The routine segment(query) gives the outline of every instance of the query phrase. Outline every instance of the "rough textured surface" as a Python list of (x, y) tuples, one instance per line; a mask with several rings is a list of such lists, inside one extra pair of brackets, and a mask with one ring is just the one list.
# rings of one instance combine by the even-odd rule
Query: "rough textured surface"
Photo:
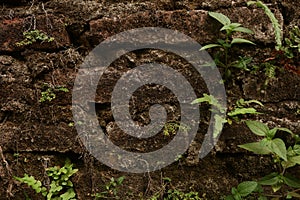
[[(8, 165), (0, 161), (0, 199), (25, 199), (25, 193), (33, 199), (42, 199), (30, 189), (12, 180), (12, 176), (21, 176), (25, 173), (30, 174), (41, 180), (46, 180), (45, 171), (47, 167), (63, 164), (66, 157), (71, 158), (79, 172), (75, 174), (73, 180), (78, 199), (94, 199), (93, 194), (104, 190), (104, 185), (113, 177), (127, 176), (119, 191), (121, 196), (128, 199), (145, 199), (157, 193), (162, 194), (169, 188), (175, 188), (184, 191), (196, 191), (205, 199), (217, 199), (229, 193), (232, 186), (236, 186), (239, 182), (264, 176), (274, 170), (269, 156), (257, 156), (240, 149), (237, 145), (258, 140), (243, 123), (235, 123), (225, 126), (219, 141), (214, 150), (202, 160), (198, 160), (198, 152), (207, 129), (210, 114), (208, 106), (200, 105), (201, 115), (198, 134), (187, 152), (177, 161), (170, 166), (158, 171), (144, 174), (133, 174), (118, 172), (107, 167), (89, 155), (82, 144), (73, 125), (72, 104), (72, 88), (79, 68), (85, 57), (94, 47), (107, 38), (122, 31), (140, 27), (155, 26), (179, 30), (204, 45), (225, 36), (219, 33), (220, 24), (208, 17), (207, 12), (213, 10), (226, 14), (234, 22), (239, 22), (256, 32), (254, 36), (245, 36), (255, 42), (257, 46), (240, 45), (231, 52), (232, 58), (244, 55), (252, 56), (255, 65), (273, 57), (274, 41), (273, 29), (268, 19), (261, 10), (254, 7), (246, 7), (246, 0), (226, 0), (222, 1), (204, 0), (179, 1), (175, 0), (159, 0), (155, 1), (139, 0), (127, 2), (112, 0), (97, 0), (83, 1), (79, 0), (23, 1), (2, 0), (0, 19), (0, 146)], [(264, 114), (256, 116), (244, 116), (243, 119), (259, 119), (272, 127), (276, 125), (289, 128), (296, 133), (300, 133), (300, 77), (298, 73), (283, 66), (287, 63), (274, 63), (280, 65), (276, 70), (276, 78), (272, 79), (265, 85), (266, 76), (263, 68), (251, 73), (238, 70), (232, 70), (232, 80), (226, 83), (229, 108), (240, 98), (255, 99), (264, 102), (264, 107), (255, 107)], [(115, 123), (110, 107), (111, 93), (117, 80), (126, 72), (139, 65), (151, 62), (163, 63), (179, 71), (190, 83), (199, 97), (208, 90), (200, 75), (183, 59), (171, 53), (158, 50), (139, 50), (124, 55), (112, 63), (99, 82), (95, 100), (99, 125), (113, 142), (128, 150), (145, 152), (160, 148), (171, 140), (173, 136), (166, 136), (161, 132), (156, 136), (148, 140), (140, 140), (127, 135)], [(156, 103), (162, 103), (167, 108), (169, 120), (179, 120), (178, 102), (172, 92), (165, 88), (148, 85), (136, 92), (131, 99), (131, 113), (134, 120), (141, 124), (149, 124), (149, 107)], [(292, 0), (267, 0), (268, 4), (275, 13), (285, 33), (293, 26), (299, 24), (299, 2)], [(15, 46), (24, 39), (23, 31), (38, 29), (55, 38), (53, 42), (37, 42), (31, 45)], [(41, 102), (41, 92), (45, 92), (49, 87), (57, 97), (51, 101)], [(164, 188), (163, 176), (171, 178), (172, 182)], [(70, 91), (66, 92), (54, 90), (61, 85)], [(299, 168), (294, 168), (293, 172), (299, 175)], [(7, 167), (13, 168), (10, 173)]]

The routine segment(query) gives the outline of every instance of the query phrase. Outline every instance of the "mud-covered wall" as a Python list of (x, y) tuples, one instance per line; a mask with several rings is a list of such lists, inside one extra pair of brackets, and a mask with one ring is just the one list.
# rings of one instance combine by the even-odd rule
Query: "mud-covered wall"
[[(232, 186), (236, 186), (239, 182), (256, 178), (269, 173), (274, 169), (269, 156), (257, 156), (241, 150), (237, 145), (257, 140), (250, 132), (243, 123), (235, 123), (225, 126), (220, 139), (213, 151), (203, 159), (198, 160), (198, 152), (206, 132), (209, 112), (207, 107), (202, 106), (198, 134), (189, 149), (180, 160), (165, 168), (152, 173), (134, 174), (115, 171), (104, 165), (88, 153), (79, 138), (73, 125), (72, 104), (72, 89), (77, 72), (84, 59), (90, 51), (105, 39), (126, 30), (142, 27), (162, 27), (180, 31), (203, 45), (213, 42), (220, 37), (219, 31), (220, 25), (208, 15), (208, 11), (217, 11), (227, 15), (234, 22), (239, 22), (256, 33), (245, 37), (255, 42), (256, 46), (242, 45), (235, 49), (231, 56), (249, 55), (253, 57), (253, 63), (258, 64), (273, 56), (274, 44), (274, 31), (269, 20), (262, 10), (255, 7), (247, 7), (244, 0), (200, 1), (182, 1), (168, 0), (123, 2), (119, 1), (42, 0), (29, 1), (1, 0), (0, 17), (0, 148), (0, 199), (25, 199), (26, 194), (33, 199), (42, 199), (30, 189), (13, 180), (12, 176), (21, 176), (25, 173), (33, 175), (47, 184), (46, 168), (55, 165), (62, 165), (66, 157), (70, 158), (79, 170), (72, 179), (78, 199), (93, 199), (92, 195), (103, 190), (103, 186), (112, 177), (127, 176), (120, 190), (123, 199), (145, 199), (162, 190), (162, 177), (172, 178), (172, 187), (185, 191), (197, 191), (202, 196), (208, 199), (217, 199), (229, 193)], [(300, 75), (282, 67), (276, 70), (276, 77), (265, 87), (266, 76), (263, 70), (252, 73), (234, 69), (231, 81), (225, 82), (229, 108), (240, 98), (260, 100), (265, 106), (255, 108), (264, 114), (256, 116), (246, 116), (250, 119), (258, 119), (272, 126), (280, 126), (289, 128), (295, 133), (300, 133), (300, 102)], [(149, 140), (137, 140), (123, 133), (116, 125), (110, 109), (111, 94), (116, 81), (127, 71), (144, 63), (154, 62), (163, 63), (176, 69), (188, 79), (200, 98), (207, 90), (201, 77), (195, 73), (183, 59), (171, 53), (158, 50), (138, 50), (122, 56), (112, 64), (99, 83), (95, 100), (99, 123), (111, 140), (128, 150), (146, 152), (160, 148), (172, 139), (161, 134)], [(134, 119), (142, 123), (148, 123), (149, 107), (156, 103), (164, 104), (170, 114), (169, 121), (178, 119), (178, 103), (175, 96), (166, 88), (158, 88), (147, 86), (141, 89), (144, 94), (134, 94), (132, 105), (132, 114)], [(285, 33), (292, 27), (300, 23), (299, 2), (291, 0), (265, 1), (276, 15)], [(55, 39), (50, 42), (38, 42), (27, 45), (16, 45), (24, 39), (23, 32), (38, 29)], [(68, 88), (69, 92), (55, 91), (56, 97), (51, 101), (41, 102), (41, 94), (49, 88), (54, 88), (59, 86)], [(294, 168), (294, 173), (299, 175), (299, 168)]]

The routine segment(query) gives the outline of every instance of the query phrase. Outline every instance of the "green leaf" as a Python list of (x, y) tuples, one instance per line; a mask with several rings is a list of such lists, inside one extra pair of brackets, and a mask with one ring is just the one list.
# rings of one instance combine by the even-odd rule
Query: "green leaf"
[(215, 106), (218, 110), (219, 111), (222, 113), (226, 112), (225, 111), (225, 108), (220, 104), (219, 103), (217, 99), (213, 96), (212, 95), (208, 95), (205, 93), (202, 95), (204, 96), (193, 101), (192, 102), (191, 104), (201, 103), (206, 102), (210, 104), (211, 105)]
[(264, 124), (260, 122), (256, 121), (251, 121), (249, 120), (245, 122), (249, 129), (255, 134), (259, 136), (266, 136), (269, 131), (269, 127)]
[(254, 45), (256, 44), (250, 41), (250, 40), (239, 38), (233, 38), (233, 41), (232, 39), (231, 44), (242, 43), (250, 44)]
[(258, 183), (254, 181), (247, 181), (240, 183), (237, 187), (237, 189), (239, 193), (242, 197), (248, 196), (250, 194), (255, 190), (258, 185)]
[(300, 180), (292, 176), (288, 175), (284, 176), (283, 179), (284, 183), (291, 187), (296, 188), (300, 188)]
[(200, 48), (200, 51), (212, 48), (217, 47), (221, 47), (221, 45), (219, 44), (209, 44), (207, 45), (206, 45)]
[(287, 161), (287, 152), (285, 144), (281, 139), (277, 138), (271, 141), (271, 143), (270, 150), (271, 148), (272, 152), (276, 154), (281, 158), (286, 161)]
[(238, 191), (234, 186), (231, 190), (232, 196), (233, 196), (235, 200), (242, 200), (241, 196)]
[(249, 143), (241, 145), (238, 145), (239, 147), (247, 150), (252, 152), (256, 154), (262, 154), (260, 155), (270, 154), (271, 152), (268, 147), (261, 142), (252, 142), (254, 143)]
[(278, 183), (280, 179), (280, 175), (278, 173), (274, 172), (260, 179), (258, 182), (260, 185), (274, 185)]
[(240, 27), (242, 25), (239, 23), (230, 23), (232, 24), (224, 25), (220, 30), (220, 31), (229, 30), (231, 31), (235, 29), (236, 28)]
[(243, 102), (248, 105), (252, 103), (254, 103), (260, 105), (262, 108), (264, 106), (260, 101), (256, 100), (250, 100)]
[(235, 109), (228, 113), (226, 114), (231, 117), (239, 115), (250, 114), (259, 114), (259, 112), (257, 112), (255, 108), (235, 108)]
[(250, 34), (254, 34), (255, 33), (251, 30), (247, 28), (243, 27), (237, 27), (233, 29), (235, 30), (233, 31), (246, 33)]
[(42, 187), (41, 181), (37, 180), (32, 176), (28, 176), (28, 174), (24, 174), (24, 177), (22, 178), (18, 177), (14, 177), (15, 180), (16, 178), (16, 180), (26, 184), (36, 191), (36, 193), (40, 193), (42, 191), (43, 193), (44, 189)]
[(227, 120), (223, 117), (219, 115), (215, 114), (217, 115), (214, 115), (215, 122), (213, 134), (213, 138), (217, 138), (221, 132), (223, 127), (223, 124), (227, 122)]
[[(282, 186), (282, 183), (279, 183), (271, 186), (274, 193), (275, 192), (276, 192), (280, 190)], [(279, 199), (278, 198), (278, 200), (279, 200)]]
[(295, 156), (288, 158), (288, 160), (292, 162), (300, 165), (300, 156)]
[(74, 188), (69, 188), (65, 193), (60, 195), (61, 199), (64, 200), (71, 200), (71, 199), (75, 198), (76, 195), (73, 189)]
[(299, 155), (300, 155), (300, 145), (294, 145), (293, 149), (296, 154)]
[(292, 135), (294, 135), (292, 131), (287, 128), (282, 128), (276, 127), (275, 129), (289, 133)]
[(215, 12), (208, 12), (209, 15), (221, 23), (221, 24), (226, 25), (230, 24), (231, 22), (229, 18), (223, 14)]
[(269, 130), (266, 136), (268, 137), (266, 138), (273, 139), (277, 131), (277, 129), (275, 128), (270, 130)]
[(225, 197), (225, 200), (235, 200), (233, 196), (231, 195), (229, 195)]

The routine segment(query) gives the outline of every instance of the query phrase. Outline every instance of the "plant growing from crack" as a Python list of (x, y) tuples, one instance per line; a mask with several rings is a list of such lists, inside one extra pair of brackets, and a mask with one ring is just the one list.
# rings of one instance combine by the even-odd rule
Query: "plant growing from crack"
[[(216, 110), (210, 110), (216, 114), (214, 115), (215, 127), (213, 135), (215, 139), (221, 131), (224, 123), (232, 124), (232, 121), (236, 121), (236, 122), (240, 121), (241, 116), (249, 114), (253, 115), (256, 114), (261, 114), (254, 108), (249, 105), (252, 104), (257, 104), (261, 106), (263, 106), (264, 105), (260, 102), (256, 100), (248, 100), (240, 99), (236, 101), (236, 103), (232, 109), (227, 112), (226, 110), (218, 101), (214, 96), (205, 93), (204, 92), (203, 97), (197, 99), (192, 102), (192, 104), (207, 103), (211, 105)], [(226, 118), (222, 117), (222, 114), (226, 114)]]
[[(238, 23), (232, 23), (230, 19), (226, 16), (220, 13), (212, 12), (207, 13), (213, 18), (215, 19), (223, 25), (221, 29), (220, 30), (221, 32), (225, 32), (225, 39), (218, 39), (217, 42), (219, 43), (205, 45), (199, 50), (204, 50), (214, 48), (220, 48), (221, 50), (214, 60), (217, 66), (223, 67), (225, 70), (225, 80), (227, 80), (231, 75), (231, 69), (229, 68), (233, 67), (249, 71), (247, 67), (247, 65), (251, 62), (252, 58), (246, 57), (239, 57), (239, 59), (231, 62), (229, 62), (229, 54), (231, 49), (233, 45), (238, 44), (248, 44), (255, 45), (254, 43), (249, 40), (242, 38), (233, 37), (234, 33), (244, 33), (251, 34), (255, 33), (251, 30), (242, 26), (242, 24)], [(221, 54), (220, 56), (221, 53), (224, 59), (223, 61), (220, 60)]]
[(51, 180), (51, 184), (48, 186), (43, 186), (40, 180), (36, 180), (33, 176), (30, 176), (24, 173), (24, 177), (13, 177), (19, 182), (27, 184), (30, 187), (37, 193), (41, 193), (46, 199), (47, 200), (76, 200), (76, 194), (73, 188), (73, 184), (70, 178), (73, 175), (79, 170), (77, 169), (73, 169), (73, 164), (69, 161), (71, 160), (67, 159), (64, 166), (62, 167), (57, 166), (46, 169), (46, 171), (48, 176)]
[(45, 84), (44, 87), (48, 88), (45, 91), (41, 92), (41, 96), (39, 102), (43, 103), (41, 102), (51, 101), (56, 98), (56, 92), (60, 92), (59, 91), (67, 93), (68, 92), (70, 91), (65, 87), (61, 86), (51, 86), (47, 84)]
[(118, 195), (118, 187), (120, 187), (122, 185), (125, 178), (126, 177), (122, 176), (116, 179), (112, 177), (110, 180), (110, 182), (105, 185), (105, 191), (98, 193), (97, 193), (93, 195), (95, 200), (100, 199), (120, 199), (120, 197)]
[(263, 63), (261, 66), (265, 68), (265, 73), (267, 77), (265, 84), (266, 86), (269, 82), (269, 80), (275, 77), (275, 72), (278, 66), (283, 66), (287, 69), (295, 73), (300, 74), (300, 70), (297, 67), (297, 63), (292, 59), (296, 56), (298, 59), (300, 52), (300, 31), (298, 26), (294, 26), (292, 30), (291, 29), (289, 33), (289, 37), (283, 38), (283, 32), (278, 20), (274, 14), (266, 4), (259, 0), (257, 1), (251, 1), (247, 2), (248, 6), (252, 5), (256, 5), (257, 7), (262, 8), (270, 20), (274, 30), (275, 40), (276, 44), (275, 47), (275, 51), (270, 58), (266, 59), (268, 62)]
[(24, 46), (32, 44), (36, 42), (42, 42), (40, 43), (46, 42), (50, 42), (54, 41), (54, 37), (51, 37), (47, 35), (47, 34), (40, 30), (36, 29), (36, 30), (27, 31), (23, 32), (24, 40), (21, 41), (16, 43), (17, 46)]
[[(278, 172), (273, 172), (257, 181), (248, 181), (240, 183), (237, 187), (232, 188), (231, 194), (224, 199), (229, 200), (241, 200), (245, 197), (250, 197), (250, 196), (258, 198), (260, 200), (267, 200), (267, 197), (272, 197), (276, 199), (284, 198), (289, 199), (296, 198), (300, 198), (300, 179), (297, 178), (287, 173), (288, 169), (300, 164), (300, 139), (298, 135), (292, 133), (289, 129), (276, 127), (271, 129), (266, 125), (260, 122), (256, 121), (246, 121), (246, 124), (253, 133), (258, 136), (263, 137), (258, 142), (254, 142), (241, 145), (239, 147), (260, 155), (271, 155), (273, 159), (273, 163), (278, 166)], [(286, 143), (280, 138), (275, 136), (278, 131), (285, 132), (291, 134), (294, 141), (293, 145), (287, 147)], [(268, 194), (264, 192), (264, 187), (269, 186), (273, 189), (273, 194)]]

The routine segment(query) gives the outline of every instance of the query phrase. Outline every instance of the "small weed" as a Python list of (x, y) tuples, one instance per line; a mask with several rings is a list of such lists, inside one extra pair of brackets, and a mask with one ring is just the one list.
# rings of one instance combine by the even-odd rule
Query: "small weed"
[[(254, 142), (241, 145), (239, 147), (260, 155), (272, 155), (273, 162), (277, 167), (278, 171), (272, 173), (264, 177), (257, 181), (248, 181), (240, 183), (237, 188), (233, 187), (230, 195), (225, 198), (227, 200), (241, 200), (245, 197), (250, 196), (258, 198), (260, 200), (267, 200), (267, 197), (272, 197), (276, 199), (287, 198), (285, 199), (300, 198), (299, 190), (300, 192), (300, 180), (287, 173), (287, 169), (295, 166), (300, 164), (300, 141), (299, 136), (292, 133), (289, 129), (276, 127), (270, 130), (269, 127), (262, 123), (257, 121), (246, 121), (246, 124), (253, 133), (258, 136), (263, 137), (258, 142)], [(285, 142), (281, 138), (275, 137), (278, 130), (279, 131), (285, 132), (290, 134), (294, 140), (294, 144), (288, 147), (287, 147)], [(264, 191), (264, 187), (268, 186), (272, 188), (273, 194), (269, 194)]]
[[(249, 34), (255, 33), (251, 30), (242, 26), (240, 23), (232, 23), (230, 19), (226, 16), (220, 13), (213, 12), (209, 12), (209, 15), (213, 18), (220, 22), (223, 26), (220, 30), (220, 32), (225, 31), (226, 36), (225, 40), (223, 39), (218, 39), (217, 44), (209, 44), (204, 46), (199, 50), (204, 50), (212, 48), (217, 48), (215, 47), (221, 48), (222, 51), (216, 56), (214, 60), (217, 65), (218, 66), (223, 67), (225, 70), (225, 80), (226, 80), (231, 76), (231, 72), (230, 67), (234, 67), (245, 70), (249, 70), (246, 66), (251, 62), (252, 58), (244, 57), (239, 57), (239, 59), (235, 61), (231, 62), (229, 62), (229, 56), (230, 50), (234, 44), (248, 44), (255, 45), (254, 43), (246, 39), (233, 37), (233, 33), (241, 32)], [(221, 55), (223, 57), (223, 61), (220, 60)]]
[(40, 102), (52, 101), (52, 100), (56, 98), (56, 94), (55, 93), (59, 91), (65, 92), (66, 93), (70, 91), (67, 88), (60, 86), (53, 87), (55, 86), (50, 86), (47, 84), (44, 85), (47, 87), (46, 91), (41, 92), (41, 97), (39, 101)]
[(118, 187), (121, 186), (125, 178), (126, 177), (122, 176), (116, 179), (112, 178), (111, 178), (110, 182), (105, 185), (105, 191), (98, 193), (94, 194), (95, 200), (98, 199), (102, 198), (107, 199), (121, 199), (118, 195)]
[(177, 130), (181, 130), (186, 132), (189, 131), (190, 128), (188, 126), (179, 124), (175, 122), (169, 122), (164, 125), (163, 134), (166, 136), (168, 136), (176, 134)]
[[(246, 101), (243, 99), (239, 99), (236, 103), (233, 109), (232, 109), (226, 114), (226, 118), (224, 118), (219, 114), (215, 114), (214, 118), (215, 122), (215, 131), (213, 134), (215, 139), (221, 131), (224, 123), (227, 123), (232, 124), (232, 120), (236, 121), (240, 121), (239, 120), (242, 115), (251, 114), (261, 114), (254, 108), (249, 105), (254, 103), (263, 106), (262, 103), (256, 100), (250, 100)], [(211, 95), (203, 94), (203, 97), (197, 99), (192, 102), (192, 104), (200, 103), (204, 103), (205, 102), (214, 107), (212, 108), (217, 110), (215, 112), (224, 114), (226, 112), (226, 108), (220, 105), (220, 104), (216, 98)]]
[(295, 54), (297, 54), (297, 56), (300, 52), (300, 30), (298, 26), (294, 26), (294, 27), (289, 33), (289, 38), (285, 38), (285, 46), (283, 48), (284, 54), (285, 52), (286, 57), (290, 58), (294, 58)]
[(75, 174), (78, 170), (79, 169), (73, 169), (73, 163), (72, 165), (69, 159), (67, 159), (64, 166), (63, 167), (59, 167), (57, 166), (46, 169), (47, 175), (48, 175), (50, 179), (52, 179), (50, 186), (42, 186), (42, 185), (41, 181), (37, 180), (32, 176), (28, 176), (27, 174), (24, 174), (24, 177), (20, 178), (21, 177), (14, 177), (16, 180), (26, 184), (33, 189), (36, 193), (40, 193), (48, 200), (76, 200), (76, 194), (73, 188), (73, 184), (70, 179), (71, 176)]
[[(275, 66), (282, 66), (286, 69), (295, 73), (299, 75), (300, 71), (297, 66), (298, 66), (297, 59), (299, 57), (300, 49), (300, 29), (296, 25), (289, 33), (289, 37), (283, 39), (283, 32), (279, 23), (275, 16), (272, 12), (268, 7), (267, 5), (260, 1), (251, 1), (247, 3), (250, 5), (254, 4), (263, 9), (265, 13), (269, 18), (271, 22), (274, 29), (275, 38), (276, 44), (275, 49), (276, 51), (272, 53), (272, 57), (271, 57), (267, 59), (268, 61), (272, 60), (273, 61), (272, 65)], [(265, 85), (268, 84), (269, 79), (267, 79)], [(271, 68), (273, 72), (275, 67)], [(292, 59), (296, 57), (296, 59)], [(267, 68), (266, 71), (268, 70)]]
[(24, 46), (32, 44), (36, 42), (50, 42), (54, 41), (54, 38), (49, 36), (40, 30), (31, 30), (33, 31), (29, 31), (23, 32), (23, 35), (25, 39), (20, 42), (17, 42), (16, 45), (19, 46)]

